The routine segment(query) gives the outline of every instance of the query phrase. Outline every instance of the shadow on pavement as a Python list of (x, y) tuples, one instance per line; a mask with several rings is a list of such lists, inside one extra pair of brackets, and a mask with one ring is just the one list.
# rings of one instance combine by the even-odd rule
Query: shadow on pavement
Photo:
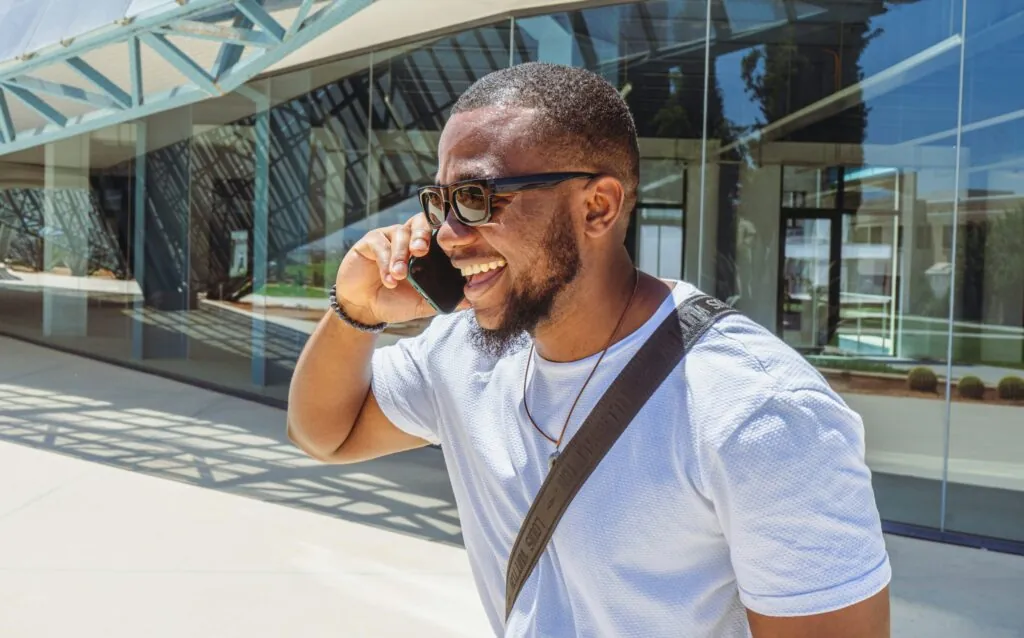
[(463, 545), (458, 516), (441, 452), (432, 447), (352, 466), (326, 466), (306, 457), (285, 438), (283, 411), (5, 339), (0, 360), (0, 441), (29, 446), (129, 470), (311, 511), (453, 545)]

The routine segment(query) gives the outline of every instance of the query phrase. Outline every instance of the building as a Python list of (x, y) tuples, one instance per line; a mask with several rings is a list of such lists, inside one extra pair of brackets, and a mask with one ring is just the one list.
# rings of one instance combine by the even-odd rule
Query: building
[[(635, 114), (642, 140), (642, 198), (631, 224), (629, 246), (638, 264), (649, 273), (692, 281), (756, 319), (805, 354), (864, 419), (879, 503), (890, 530), (1019, 551), (1024, 545), (1024, 394), (1016, 378), (1024, 377), (1024, 89), (1011, 79), (1024, 63), (1024, 6), (1017, 0), (665, 0), (561, 3), (542, 0), (237, 0), (143, 0), (98, 2), (83, 16), (63, 1), (0, 0), (0, 332), (270, 402), (283, 402), (295, 360), (313, 324), (326, 308), (326, 290), (347, 247), (369, 228), (402, 220), (417, 210), (415, 186), (433, 181), (437, 140), (451, 104), (476, 78), (509, 64), (537, 60), (586, 65), (618, 87)], [(397, 326), (391, 339), (420, 329)]]

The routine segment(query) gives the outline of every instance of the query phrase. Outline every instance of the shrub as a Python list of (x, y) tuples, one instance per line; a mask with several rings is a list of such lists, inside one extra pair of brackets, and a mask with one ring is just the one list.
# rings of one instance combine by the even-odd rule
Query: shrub
[(935, 372), (930, 368), (921, 366), (911, 369), (908, 374), (908, 385), (911, 390), (921, 392), (936, 393), (938, 382)]
[(1000, 399), (1009, 400), (1024, 400), (1024, 379), (1017, 376), (1007, 376), (1000, 380), (997, 389), (998, 395)]
[(957, 386), (959, 396), (966, 398), (979, 400), (984, 398), (986, 388), (984, 382), (976, 376), (969, 375), (962, 378), (958, 381)]

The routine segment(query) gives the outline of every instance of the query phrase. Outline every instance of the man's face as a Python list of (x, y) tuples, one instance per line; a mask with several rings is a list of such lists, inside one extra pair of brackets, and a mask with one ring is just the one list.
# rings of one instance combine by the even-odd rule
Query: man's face
[[(437, 236), (441, 246), (467, 277), (465, 293), (474, 310), (477, 326), (475, 346), (497, 357), (509, 352), (551, 315), (556, 301), (577, 276), (581, 262), (573, 211), (583, 204), (582, 179), (544, 189), (519, 192), (512, 196), (494, 198), (490, 223), (472, 228), (462, 224), (451, 213)], [(524, 110), (481, 109), (452, 116), (440, 140), (438, 184), (447, 184), (471, 178), (496, 178), (579, 169), (553, 164), (552, 154), (527, 143), (534, 113)]]

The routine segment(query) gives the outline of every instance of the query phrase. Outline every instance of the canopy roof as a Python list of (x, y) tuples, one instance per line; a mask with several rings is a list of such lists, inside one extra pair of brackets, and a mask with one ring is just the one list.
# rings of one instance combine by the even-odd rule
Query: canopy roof
[(0, 155), (98, 129), (234, 91), (248, 81), (371, 4), (374, 0), (0, 0)]

